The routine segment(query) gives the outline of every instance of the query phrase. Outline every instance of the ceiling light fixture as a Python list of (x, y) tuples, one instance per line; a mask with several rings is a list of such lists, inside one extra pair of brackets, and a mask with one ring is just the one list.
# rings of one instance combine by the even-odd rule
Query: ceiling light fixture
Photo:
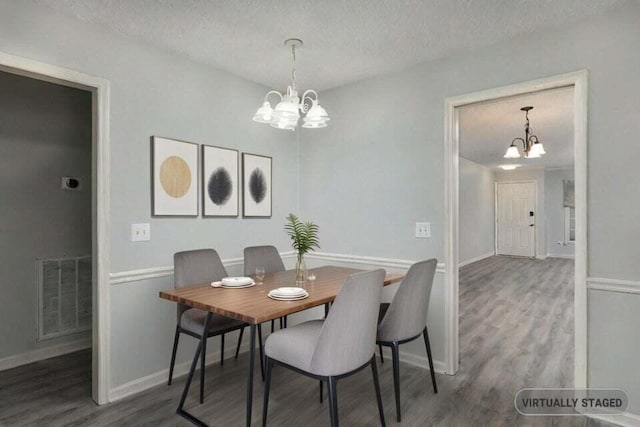
[(525, 117), (526, 121), (525, 126), (525, 138), (514, 138), (511, 144), (508, 148), (503, 158), (517, 158), (521, 157), (518, 147), (516, 145), (516, 141), (522, 142), (524, 155), (525, 158), (537, 158), (546, 153), (541, 142), (539, 141), (537, 136), (532, 133), (528, 116), (528, 112), (534, 108), (533, 106), (526, 106), (519, 109), (525, 112)]
[(519, 167), (521, 167), (521, 165), (517, 164), (506, 164), (502, 165), (499, 165), (499, 168), (506, 171), (509, 170), (514, 170)]
[[(304, 92), (301, 98), (298, 95), (296, 85), (296, 70), (295, 66), (296, 56), (296, 50), (303, 46), (303, 42), (299, 39), (289, 39), (284, 42), (285, 47), (291, 48), (292, 58), (292, 66), (291, 83), (288, 87), (284, 95), (279, 92), (274, 90), (267, 93), (265, 97), (264, 102), (258, 109), (252, 120), (261, 123), (266, 123), (275, 128), (295, 131), (300, 117), (300, 112), (305, 113), (302, 127), (307, 128), (322, 128), (327, 126), (327, 122), (330, 118), (324, 108), (319, 105), (317, 91), (310, 89)], [(272, 94), (278, 96), (280, 101), (273, 110), (267, 98)]]

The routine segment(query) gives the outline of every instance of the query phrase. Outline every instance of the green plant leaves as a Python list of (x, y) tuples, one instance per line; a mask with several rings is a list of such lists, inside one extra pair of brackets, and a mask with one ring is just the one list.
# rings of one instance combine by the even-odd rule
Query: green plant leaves
[(290, 236), (294, 250), (301, 256), (320, 247), (318, 235), (319, 231), (319, 227), (312, 222), (303, 222), (294, 214), (290, 213), (287, 217), (287, 222), (284, 227), (286, 233)]

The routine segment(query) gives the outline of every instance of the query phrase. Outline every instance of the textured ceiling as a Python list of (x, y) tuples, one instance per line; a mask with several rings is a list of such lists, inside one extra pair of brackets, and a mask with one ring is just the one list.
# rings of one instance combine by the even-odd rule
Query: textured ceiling
[[(490, 167), (494, 167), (501, 164), (514, 163), (520, 164), (524, 167), (572, 167), (574, 163), (574, 142), (573, 137), (574, 121), (574, 87), (567, 87), (497, 100), (485, 103), (473, 104), (459, 108), (460, 156)], [(519, 109), (524, 106), (534, 106), (529, 115), (531, 128), (543, 144), (546, 154), (536, 159), (504, 159), (503, 155), (513, 139), (517, 137), (524, 138), (525, 114)]]
[(119, 32), (141, 38), (169, 50), (225, 70), (273, 88), (285, 89), (289, 78), (290, 55), (281, 44), (285, 39), (295, 37), (304, 39), (305, 45), (298, 55), (298, 79), (300, 88), (326, 89), (399, 69), (444, 56), (454, 51), (485, 46), (523, 33), (572, 23), (607, 10), (625, 0), (422, 0), (324, 0), (320, 1), (286, 0), (31, 0), (88, 22), (100, 24)]

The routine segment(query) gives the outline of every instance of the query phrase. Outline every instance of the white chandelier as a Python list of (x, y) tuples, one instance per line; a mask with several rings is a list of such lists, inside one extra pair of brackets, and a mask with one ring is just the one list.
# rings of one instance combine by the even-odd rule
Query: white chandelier
[[(254, 121), (260, 123), (266, 123), (275, 128), (295, 131), (300, 117), (300, 112), (306, 113), (304, 118), (302, 127), (307, 128), (322, 128), (327, 126), (327, 121), (330, 119), (326, 111), (319, 105), (317, 92), (310, 89), (304, 92), (301, 98), (298, 95), (296, 88), (296, 71), (295, 67), (296, 53), (296, 49), (300, 48), (303, 44), (302, 40), (296, 39), (289, 39), (284, 42), (285, 46), (290, 47), (292, 54), (292, 72), (291, 83), (288, 87), (285, 95), (277, 91), (271, 91), (266, 94), (263, 104), (258, 109), (253, 118)], [(280, 100), (274, 110), (271, 106), (267, 98), (273, 94), (279, 96)]]

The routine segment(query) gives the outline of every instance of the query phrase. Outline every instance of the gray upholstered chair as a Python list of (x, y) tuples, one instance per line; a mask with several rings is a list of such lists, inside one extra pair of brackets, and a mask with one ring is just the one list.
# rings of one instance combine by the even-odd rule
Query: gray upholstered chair
[[(227, 277), (227, 272), (216, 251), (212, 249), (202, 249), (175, 253), (174, 258), (174, 288), (179, 288), (221, 280), (223, 277)], [(207, 312), (178, 303), (177, 312), (177, 323), (171, 360), (168, 384), (171, 385), (176, 355), (180, 334), (184, 333), (202, 341), (201, 358), (200, 402), (203, 403), (206, 348), (206, 339), (202, 340)], [(224, 334), (240, 329), (241, 333), (247, 324), (241, 321), (219, 315), (213, 314), (207, 333), (207, 337), (221, 336), (221, 349), (220, 364), (224, 363)], [(240, 334), (236, 351), (237, 358), (242, 336)]]
[(285, 329), (280, 330), (270, 335), (265, 344), (266, 374), (263, 413), (263, 426), (266, 425), (272, 369), (274, 365), (281, 365), (309, 377), (328, 383), (330, 405), (331, 427), (338, 427), (338, 412), (336, 388), (337, 381), (371, 365), (381, 424), (385, 425), (375, 357), (376, 328), (385, 271), (381, 269), (353, 274), (346, 279), (326, 319), (310, 321)]
[(434, 393), (437, 393), (437, 388), (429, 339), (426, 324), (427, 314), (432, 286), (437, 263), (436, 259), (425, 260), (412, 265), (404, 278), (390, 304), (386, 303), (380, 305), (379, 322), (377, 336), (377, 342), (380, 347), (380, 357), (383, 362), (382, 346), (389, 346), (392, 350), (394, 385), (397, 421), (401, 421), (399, 378), (399, 345), (416, 339), (423, 336), (427, 353)]
[[(250, 276), (255, 275), (256, 268), (264, 268), (266, 274), (283, 271), (285, 270), (285, 266), (277, 249), (273, 246), (253, 246), (244, 249), (244, 272), (245, 276)], [(286, 326), (286, 315), (284, 318), (280, 318), (280, 327), (281, 329)], [(271, 332), (274, 332), (274, 320), (271, 320)]]

